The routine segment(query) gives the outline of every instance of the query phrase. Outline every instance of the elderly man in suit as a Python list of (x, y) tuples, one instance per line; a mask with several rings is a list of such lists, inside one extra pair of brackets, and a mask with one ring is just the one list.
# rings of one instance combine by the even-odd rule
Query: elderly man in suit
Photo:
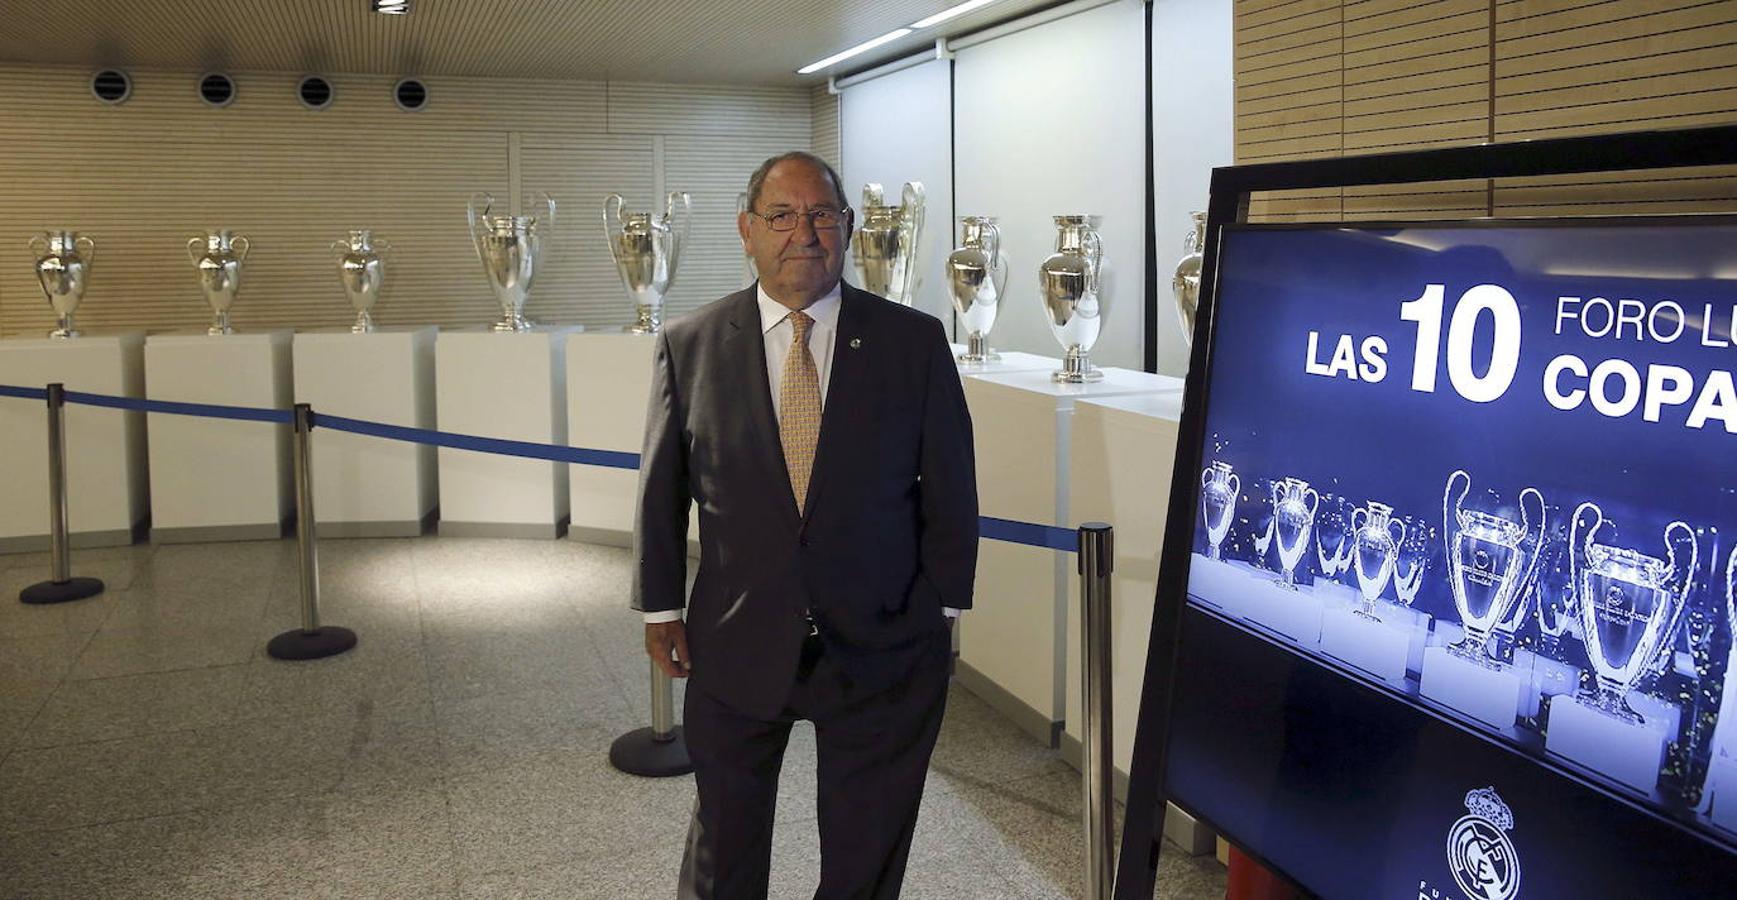
[[(812, 154), (793, 152), (769, 159), (753, 174), (738, 228), (760, 281), (669, 324), (658, 340), (639, 491), (633, 606), (644, 613), (647, 653), (672, 677), (689, 677), (683, 720), (698, 793), (681, 874), (680, 897), (721, 900), (767, 896), (776, 790), (791, 723), (810, 719), (817, 734), (821, 876), (816, 898), (896, 898), (903, 879), (927, 768), (942, 720), (951, 656), (951, 621), (971, 604), (978, 533), (971, 425), (957, 371), (939, 320), (841, 282), (853, 219), (836, 172)], [(690, 598), (684, 596), (689, 503), (699, 504), (701, 558)]]

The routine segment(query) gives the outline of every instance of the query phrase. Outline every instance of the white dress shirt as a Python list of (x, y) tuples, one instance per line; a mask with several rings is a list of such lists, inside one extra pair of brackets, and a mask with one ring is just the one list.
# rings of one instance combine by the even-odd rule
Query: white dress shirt
[[(781, 396), (782, 378), (794, 336), (794, 326), (789, 320), (790, 309), (772, 298), (757, 284), (758, 306), (765, 349), (768, 381), (775, 419), (781, 423)], [(809, 349), (816, 367), (823, 413), (829, 384), (841, 304), (841, 287), (836, 285), (829, 292), (802, 309), (813, 321), (809, 335)], [(681, 620), (681, 609), (643, 613), (646, 624)], [(959, 609), (948, 607), (943, 610), (948, 617), (959, 616)]]

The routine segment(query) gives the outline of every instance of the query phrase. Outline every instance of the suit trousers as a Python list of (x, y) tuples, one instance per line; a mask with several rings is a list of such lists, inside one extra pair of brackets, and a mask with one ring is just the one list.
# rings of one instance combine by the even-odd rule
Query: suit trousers
[(774, 816), (779, 775), (792, 724), (799, 719), (812, 720), (816, 731), (821, 872), (816, 900), (892, 900), (899, 897), (930, 759), (943, 718), (951, 659), (950, 632), (943, 628), (909, 651), (914, 657), (907, 676), (886, 689), (864, 695), (854, 691), (830, 652), (821, 649), (819, 638), (811, 638), (785, 710), (771, 721), (747, 717), (692, 687), (686, 692), (683, 727), (694, 768), (697, 797), (683, 862), (678, 896), (684, 900), (759, 900), (768, 896)]

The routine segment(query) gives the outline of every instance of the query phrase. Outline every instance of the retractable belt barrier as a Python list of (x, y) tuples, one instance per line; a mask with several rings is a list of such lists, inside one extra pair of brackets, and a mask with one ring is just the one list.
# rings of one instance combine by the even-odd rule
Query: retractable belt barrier
[[(25, 590), (25, 602), (59, 602), (93, 595), (103, 590), (99, 580), (71, 578), (68, 542), (64, 432), (65, 403), (140, 412), (292, 425), (296, 437), (292, 444), (302, 604), (303, 627), (274, 637), (267, 650), (279, 659), (314, 659), (345, 652), (357, 643), (350, 629), (319, 624), (317, 554), (309, 434), (317, 427), (378, 438), (491, 454), (626, 470), (639, 469), (640, 454), (467, 435), (316, 413), (305, 403), (288, 410), (134, 398), (65, 390), (58, 384), (40, 388), (0, 384), (0, 397), (48, 401), (51, 529), (54, 552), (54, 580)], [(1106, 900), (1110, 895), (1112, 809), (1109, 626), (1112, 531), (1109, 525), (1093, 522), (1074, 529), (980, 515), (980, 538), (1077, 554), (1082, 601), (1082, 778), (1084, 785), (1088, 900)], [(648, 776), (682, 775), (692, 771), (679, 726), (674, 724), (673, 683), (655, 662), (651, 665), (653, 726), (625, 734), (611, 746), (611, 761), (621, 770)]]

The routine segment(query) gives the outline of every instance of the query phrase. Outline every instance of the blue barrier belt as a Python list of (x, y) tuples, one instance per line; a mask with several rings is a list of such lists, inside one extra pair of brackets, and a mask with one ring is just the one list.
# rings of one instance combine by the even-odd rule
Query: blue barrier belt
[[(640, 466), (640, 455), (628, 452), (598, 450), (476, 436), (414, 428), (316, 413), (312, 417), (313, 426), (374, 437), (472, 451), (602, 467), (633, 470)], [(289, 410), (141, 399), (81, 392), (67, 391), (64, 398), (70, 403), (134, 411), (285, 424), (293, 423), (294, 413)], [(980, 538), (1076, 553), (1080, 547), (1077, 530), (986, 516), (979, 516)], [(46, 400), (46, 389), (0, 384), (0, 397)]]

